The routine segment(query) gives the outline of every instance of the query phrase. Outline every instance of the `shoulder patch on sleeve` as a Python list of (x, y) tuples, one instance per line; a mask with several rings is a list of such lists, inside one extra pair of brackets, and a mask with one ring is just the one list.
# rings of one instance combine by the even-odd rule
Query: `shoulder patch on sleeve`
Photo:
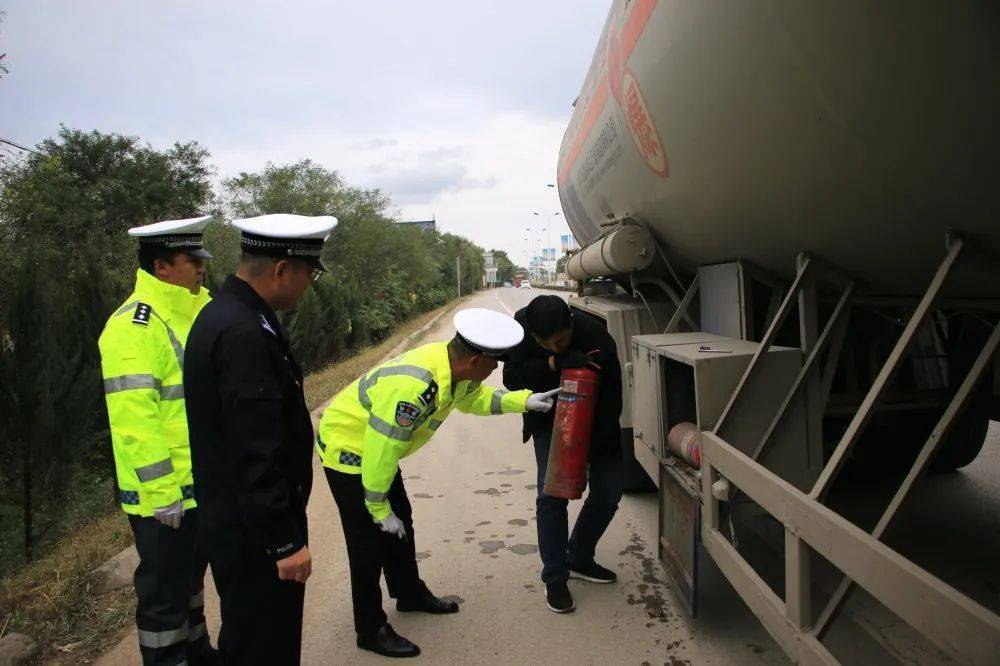
[(397, 424), (402, 427), (407, 428), (414, 424), (421, 413), (420, 408), (415, 404), (405, 401), (398, 401), (396, 408), (395, 419)]
[(148, 325), (152, 312), (151, 306), (142, 302), (138, 302), (132, 319), (132, 323), (143, 325)]
[(432, 379), (427, 388), (418, 398), (419, 402), (426, 407), (433, 403), (436, 397), (439, 388), (437, 383)]

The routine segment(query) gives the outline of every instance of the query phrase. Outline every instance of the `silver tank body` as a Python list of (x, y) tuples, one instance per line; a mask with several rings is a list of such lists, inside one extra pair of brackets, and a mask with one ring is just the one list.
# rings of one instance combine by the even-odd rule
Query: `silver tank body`
[(921, 294), (943, 256), (946, 230), (955, 229), (995, 257), (968, 256), (945, 290), (952, 296), (1000, 296), (1000, 97), (1000, 4), (994, 2), (815, 0), (734, 1), (615, 0), (559, 152), (558, 186), (565, 217), (581, 246), (599, 237), (601, 220), (630, 214), (647, 225), (674, 261), (689, 268), (741, 257), (783, 277), (791, 274), (797, 252), (810, 251), (869, 282), (872, 293)]

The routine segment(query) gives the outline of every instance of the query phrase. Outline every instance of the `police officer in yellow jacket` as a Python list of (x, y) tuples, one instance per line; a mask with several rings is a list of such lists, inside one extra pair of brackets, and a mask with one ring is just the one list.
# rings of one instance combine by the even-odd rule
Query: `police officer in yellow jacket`
[(103, 376), (121, 507), (129, 518), (140, 560), (134, 579), (138, 602), (136, 618), (140, 648), (144, 664), (216, 664), (216, 654), (209, 644), (203, 611), (203, 582), (207, 561), (197, 548), (192, 472), (182, 378), (184, 345), (195, 317), (210, 298), (203, 286), (204, 260), (212, 257), (202, 246), (202, 232), (211, 216), (160, 222), (128, 230), (139, 242), (139, 264), (134, 291), (110, 317), (99, 339)]
[(397, 599), (397, 610), (440, 614), (458, 612), (457, 603), (434, 596), (418, 575), (411, 510), (398, 465), (399, 460), (416, 452), (428, 442), (453, 409), (481, 416), (550, 410), (557, 389), (538, 395), (526, 390), (510, 392), (480, 384), (498, 367), (497, 357), (523, 340), (523, 329), (513, 318), (487, 309), (465, 309), (455, 315), (456, 336), (449, 342), (426, 344), (397, 357), (361, 376), (333, 399), (321, 418), (317, 446), (334, 499), (341, 515), (350, 566), (355, 628), (358, 646), (386, 656), (411, 657), (421, 653), (417, 646), (394, 632), (382, 608), (379, 577), (384, 569), (390, 596)]

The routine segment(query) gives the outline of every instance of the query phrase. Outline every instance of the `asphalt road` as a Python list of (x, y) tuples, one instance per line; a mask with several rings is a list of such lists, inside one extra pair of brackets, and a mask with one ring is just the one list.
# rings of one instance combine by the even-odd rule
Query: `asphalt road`
[[(521, 444), (519, 416), (478, 417), (454, 413), (428, 446), (401, 464), (414, 511), (420, 574), (437, 595), (454, 595), (461, 600), (461, 613), (448, 616), (400, 614), (388, 602), (385, 607), (394, 629), (422, 646), (421, 662), (439, 664), (785, 664), (788, 660), (723, 578), (709, 565), (704, 573), (701, 614), (696, 622), (689, 619), (665, 582), (655, 551), (657, 506), (654, 494), (625, 495), (616, 518), (598, 548), (597, 559), (620, 574), (617, 585), (595, 585), (579, 581), (569, 582), (577, 603), (576, 612), (564, 616), (550, 612), (545, 605), (534, 519), (536, 469), (530, 444)], [(304, 664), (353, 663), (384, 663), (384, 658), (358, 650), (354, 643), (347, 561), (339, 517), (319, 465), (309, 509), (313, 573), (307, 585), (303, 655)], [(512, 313), (541, 290), (500, 289), (476, 295), (471, 305)], [(108, 665), (140, 663), (134, 628), (97, 663)], [(218, 631), (218, 604), (210, 578), (206, 583), (206, 612), (212, 636)], [(446, 340), (454, 334), (448, 320), (427, 337), (431, 340)], [(499, 371), (488, 382), (501, 386)], [(582, 502), (570, 502), (573, 516)]]

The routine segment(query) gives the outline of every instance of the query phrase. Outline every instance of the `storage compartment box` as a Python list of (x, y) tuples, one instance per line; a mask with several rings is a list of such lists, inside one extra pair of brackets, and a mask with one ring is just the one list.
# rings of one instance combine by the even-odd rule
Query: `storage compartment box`
[[(705, 333), (681, 333), (633, 337), (633, 412), (637, 457), (644, 448), (659, 460), (667, 458), (666, 437), (671, 427), (685, 421), (694, 422), (700, 431), (713, 429), (759, 344)], [(757, 446), (801, 366), (801, 353), (798, 349), (772, 346), (744, 388), (736, 410), (730, 416), (722, 436), (733, 446), (750, 455)], [(804, 403), (801, 398), (791, 405), (760, 461), (764, 466), (801, 489), (810, 488), (819, 471), (816, 461), (822, 460), (819, 442), (809, 442), (806, 435)]]

